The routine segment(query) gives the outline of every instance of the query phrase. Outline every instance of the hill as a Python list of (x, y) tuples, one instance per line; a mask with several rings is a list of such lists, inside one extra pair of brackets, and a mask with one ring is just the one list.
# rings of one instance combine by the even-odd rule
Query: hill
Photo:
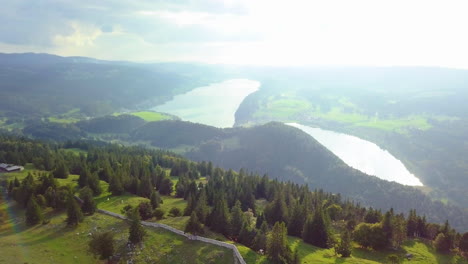
[(370, 141), (389, 151), (407, 166), (410, 171), (421, 179), (431, 197), (444, 202), (448, 200), (455, 204), (467, 208), (468, 200), (463, 186), (468, 185), (466, 174), (468, 170), (468, 161), (465, 155), (460, 155), (467, 152), (468, 132), (467, 107), (468, 93), (466, 87), (468, 79), (468, 70), (422, 67), (316, 67), (314, 68), (272, 68), (252, 73), (252, 77), (262, 82), (260, 89), (246, 98), (236, 113), (236, 125), (261, 124), (271, 121), (294, 122), (350, 134)]

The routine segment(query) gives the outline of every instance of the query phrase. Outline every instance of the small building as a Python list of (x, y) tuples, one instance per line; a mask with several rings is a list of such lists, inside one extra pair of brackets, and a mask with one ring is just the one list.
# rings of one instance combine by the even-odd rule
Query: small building
[(13, 165), (4, 163), (0, 163), (0, 172), (13, 172), (20, 171), (24, 170), (24, 167), (22, 166)]

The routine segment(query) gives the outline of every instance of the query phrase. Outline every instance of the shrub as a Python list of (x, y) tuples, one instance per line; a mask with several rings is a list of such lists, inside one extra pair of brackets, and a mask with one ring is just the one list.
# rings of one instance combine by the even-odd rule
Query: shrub
[(182, 213), (180, 209), (176, 207), (174, 207), (170, 209), (169, 214), (170, 216), (175, 217), (181, 216)]

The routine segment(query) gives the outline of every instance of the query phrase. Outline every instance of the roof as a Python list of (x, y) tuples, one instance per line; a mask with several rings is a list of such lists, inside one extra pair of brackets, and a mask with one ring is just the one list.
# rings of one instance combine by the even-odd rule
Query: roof
[(9, 171), (21, 170), (24, 168), (21, 166), (9, 166), (11, 167), (7, 167), (6, 170)]

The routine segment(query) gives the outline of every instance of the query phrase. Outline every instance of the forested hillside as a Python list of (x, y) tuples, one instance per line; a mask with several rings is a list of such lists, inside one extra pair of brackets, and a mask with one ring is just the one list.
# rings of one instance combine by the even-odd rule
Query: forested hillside
[[(180, 214), (186, 215), (185, 231), (193, 234), (208, 235), (214, 232), (256, 251), (265, 253), (266, 259), (251, 250), (245, 257), (255, 263), (301, 263), (306, 262), (306, 258), (315, 251), (333, 247), (336, 255), (327, 257), (346, 263), (373, 263), (404, 258), (407, 251), (411, 252), (415, 262), (424, 263), (425, 256), (408, 246), (408, 241), (419, 245), (421, 240), (433, 241), (438, 259), (450, 263), (465, 263), (461, 255), (465, 253), (468, 236), (455, 232), (448, 222), (442, 225), (430, 223), (414, 209), (407, 214), (398, 214), (391, 209), (385, 212), (364, 207), (337, 194), (330, 193), (319, 190), (312, 191), (306, 186), (272, 180), (267, 177), (244, 171), (223, 170), (207, 162), (196, 163), (169, 152), (114, 145), (101, 146), (88, 142), (71, 142), (64, 144), (47, 144), (22, 138), (2, 135), (0, 139), (0, 161), (22, 165), (30, 163), (44, 171), (39, 174), (30, 174), (17, 178), (2, 178), (2, 187), (8, 191), (9, 199), (15, 200), (18, 205), (25, 208), (27, 226), (35, 226), (43, 220), (42, 210), (53, 210), (58, 213), (66, 209), (68, 226), (80, 226), (89, 217), (95, 213), (96, 205), (105, 204), (100, 195), (104, 192), (111, 192), (110, 198), (119, 200), (132, 195), (143, 197), (138, 204), (125, 206), (122, 211), (130, 217), (128, 242), (136, 248), (148, 238), (149, 234), (138, 225), (140, 218), (149, 221), (165, 219), (175, 221)], [(106, 258), (121, 260), (130, 259), (144, 261), (137, 254), (129, 258), (127, 254), (119, 256), (97, 248), (91, 251)], [(162, 206), (174, 198), (187, 201), (182, 211), (176, 207), (172, 208), (168, 217)], [(80, 205), (70, 196), (77, 192), (84, 202)], [(59, 182), (74, 177), (68, 186), (61, 186)], [(94, 241), (103, 234), (98, 232), (88, 239)], [(111, 232), (107, 242), (116, 243)], [(381, 252), (382, 257), (371, 252)], [(428, 247), (433, 247), (429, 242), (425, 242)], [(297, 241), (291, 245), (290, 239)], [(223, 254), (213, 258), (218, 260)], [(77, 174), (77, 178), (68, 174)], [(43, 225), (50, 225), (46, 220)], [(312, 246), (313, 252), (307, 250)]]
[(270, 121), (293, 122), (350, 134), (370, 141), (389, 151), (404, 163), (413, 174), (417, 175), (428, 188), (428, 192), (432, 198), (442, 201), (449, 201), (466, 208), (468, 201), (464, 186), (468, 185), (467, 175), (468, 163), (466, 156), (460, 154), (468, 151), (467, 103), (468, 95), (468, 71), (457, 69), (418, 67), (317, 67), (313, 68), (271, 68), (251, 74), (262, 83), (260, 90), (248, 96), (236, 112), (236, 124), (262, 124)]

